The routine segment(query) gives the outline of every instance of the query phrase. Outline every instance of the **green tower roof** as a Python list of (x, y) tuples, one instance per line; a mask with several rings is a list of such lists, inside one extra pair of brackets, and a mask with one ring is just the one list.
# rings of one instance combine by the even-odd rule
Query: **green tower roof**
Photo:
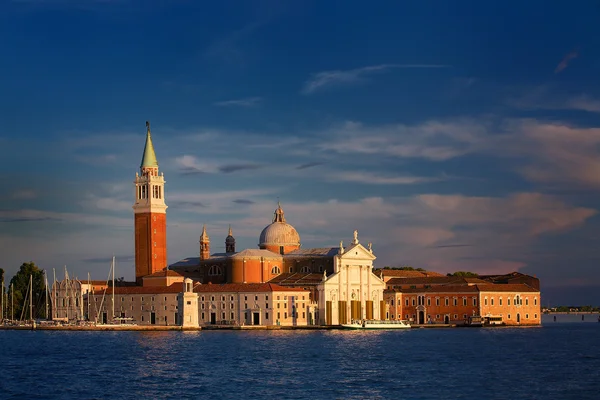
[(146, 141), (140, 168), (149, 167), (153, 167), (158, 168), (158, 164), (156, 156), (151, 137), (150, 124), (147, 120), (146, 122), (147, 132)]

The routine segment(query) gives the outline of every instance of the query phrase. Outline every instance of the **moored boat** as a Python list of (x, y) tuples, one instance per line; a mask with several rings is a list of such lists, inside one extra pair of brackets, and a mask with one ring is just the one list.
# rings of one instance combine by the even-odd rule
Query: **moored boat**
[(401, 320), (353, 320), (348, 324), (341, 324), (341, 328), (352, 329), (402, 329), (411, 328), (411, 325), (407, 321)]

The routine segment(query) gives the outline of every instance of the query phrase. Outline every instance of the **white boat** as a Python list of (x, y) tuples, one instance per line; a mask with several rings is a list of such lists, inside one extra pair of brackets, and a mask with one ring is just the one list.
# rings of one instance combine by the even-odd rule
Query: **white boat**
[(411, 325), (407, 321), (401, 320), (353, 320), (348, 324), (341, 324), (341, 328), (352, 329), (404, 329), (411, 328)]

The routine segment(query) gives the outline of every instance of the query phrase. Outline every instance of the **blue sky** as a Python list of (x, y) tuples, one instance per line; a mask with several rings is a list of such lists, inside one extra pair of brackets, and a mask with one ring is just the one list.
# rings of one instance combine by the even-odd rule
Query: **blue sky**
[(15, 0), (0, 3), (0, 161), (2, 187), (0, 213), (1, 266), (10, 277), (22, 262), (32, 260), (45, 269), (68, 267), (72, 274), (102, 279), (108, 273), (108, 258), (115, 253), (122, 276), (133, 278), (133, 181), (144, 147), (145, 121), (150, 119), (158, 160), (167, 182), (169, 262), (197, 254), (202, 224), (206, 223), (214, 251), (221, 251), (231, 222), (239, 249), (256, 247), (261, 229), (269, 223), (279, 197), (289, 222), (298, 229), (304, 247), (334, 246), (351, 239), (354, 228), (363, 242), (372, 241), (378, 266), (406, 264), (442, 272), (469, 270), (482, 273), (521, 271), (540, 277), (547, 302), (600, 303), (600, 216), (600, 28), (596, 22), (600, 7), (596, 2), (461, 2), (461, 6), (437, 0), (425, 3), (289, 1), (224, 2), (99, 0)]

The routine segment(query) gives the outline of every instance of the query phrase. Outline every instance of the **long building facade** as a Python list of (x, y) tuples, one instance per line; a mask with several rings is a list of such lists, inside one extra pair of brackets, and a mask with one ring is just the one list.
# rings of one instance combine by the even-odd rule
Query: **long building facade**
[(211, 254), (211, 240), (208, 229), (203, 225), (199, 238), (198, 254), (167, 265), (167, 206), (164, 174), (160, 172), (148, 121), (146, 122), (146, 139), (140, 166), (134, 181), (134, 198), (135, 282), (118, 282), (114, 289), (109, 283), (89, 285), (79, 282), (77, 289), (67, 282), (57, 282), (55, 286), (56, 319), (85, 319), (103, 324), (122, 318), (146, 325), (177, 325), (190, 327), (215, 325), (254, 326), (294, 326), (317, 325), (335, 326), (355, 320), (403, 319), (415, 324), (440, 323), (453, 324), (464, 323), (473, 315), (508, 324), (539, 324), (542, 315), (538, 278), (516, 273), (503, 275), (459, 279), (433, 272), (417, 271), (378, 270), (374, 268), (375, 254), (370, 242), (365, 246), (359, 241), (357, 230), (347, 247), (343, 242), (334, 247), (302, 248), (299, 232), (288, 221), (281, 204), (277, 204), (270, 223), (258, 234), (258, 248), (238, 250), (231, 225), (224, 240), (225, 252)]

